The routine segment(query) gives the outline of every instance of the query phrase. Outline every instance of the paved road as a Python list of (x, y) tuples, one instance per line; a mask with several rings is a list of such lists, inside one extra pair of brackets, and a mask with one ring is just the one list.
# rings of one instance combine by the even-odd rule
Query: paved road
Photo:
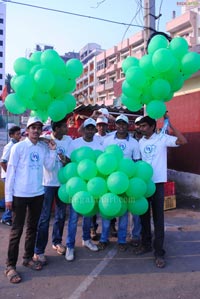
[[(166, 227), (166, 239), (165, 246), (167, 253), (166, 257), (167, 261), (166, 269), (157, 269), (154, 264), (154, 260), (152, 254), (148, 254), (138, 257), (133, 254), (131, 246), (125, 253), (118, 252), (115, 239), (111, 239), (111, 244), (105, 251), (97, 252), (91, 252), (81, 246), (81, 220), (78, 229), (78, 233), (76, 247), (76, 258), (74, 262), (67, 262), (63, 256), (59, 256), (52, 250), (50, 240), (46, 252), (50, 263), (39, 272), (31, 271), (21, 265), (23, 249), (23, 243), (20, 247), (20, 254), (18, 268), (24, 281), (18, 285), (11, 285), (3, 274), (9, 233), (9, 227), (0, 224), (1, 247), (0, 262), (0, 298), (13, 299), (13, 298), (28, 299), (99, 299), (107, 298), (112, 299), (194, 299), (200, 298), (200, 216), (200, 212), (186, 209), (177, 209), (165, 211)], [(65, 240), (66, 231), (64, 231), (64, 238)]]

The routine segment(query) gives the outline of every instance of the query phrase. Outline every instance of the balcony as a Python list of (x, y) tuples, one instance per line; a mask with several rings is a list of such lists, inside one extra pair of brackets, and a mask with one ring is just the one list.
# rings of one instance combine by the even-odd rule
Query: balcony
[(107, 50), (106, 51), (106, 56), (105, 54), (106, 58), (107, 58), (111, 56), (114, 56), (117, 52), (117, 47), (115, 46)]
[(117, 63), (111, 63), (113, 64), (109, 64), (107, 68), (105, 69), (105, 73), (109, 73), (113, 72), (117, 70)]
[(171, 33), (175, 33), (181, 31), (186, 28), (190, 28), (191, 26), (194, 28), (196, 28), (197, 20), (197, 15), (196, 13), (192, 11), (188, 11), (182, 15), (168, 22), (167, 21), (166, 27), (166, 31), (170, 32)]
[(105, 90), (113, 89), (114, 85), (114, 83), (112, 80), (111, 82), (105, 83)]
[(96, 92), (98, 92), (99, 93), (104, 91), (105, 89), (105, 84), (100, 84), (96, 86)]

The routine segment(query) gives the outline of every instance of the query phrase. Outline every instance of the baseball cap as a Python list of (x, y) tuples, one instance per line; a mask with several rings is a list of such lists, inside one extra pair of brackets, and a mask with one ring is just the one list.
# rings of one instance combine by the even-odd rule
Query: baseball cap
[(102, 115), (106, 115), (109, 116), (109, 112), (108, 112), (107, 108), (100, 108), (98, 111), (102, 113)]
[(115, 122), (117, 122), (121, 120), (122, 121), (127, 122), (125, 123), (129, 124), (129, 121), (127, 116), (123, 114), (121, 114), (116, 118)]
[(84, 128), (89, 125), (92, 125), (96, 127), (96, 123), (94, 119), (93, 118), (89, 118), (85, 120), (83, 124), (83, 126)]
[(42, 121), (39, 117), (35, 116), (34, 117), (30, 117), (28, 120), (27, 124), (27, 128), (34, 124), (39, 122), (43, 127), (43, 122)]
[(139, 123), (140, 121), (143, 117), (144, 116), (138, 116), (135, 120), (135, 124)]
[(101, 116), (97, 118), (96, 123), (97, 124), (101, 123), (108, 124), (108, 120), (105, 116)]

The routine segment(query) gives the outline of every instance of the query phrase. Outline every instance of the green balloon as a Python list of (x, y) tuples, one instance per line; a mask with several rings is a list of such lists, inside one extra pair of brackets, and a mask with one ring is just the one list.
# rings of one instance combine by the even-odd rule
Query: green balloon
[(66, 107), (66, 114), (69, 114), (70, 113), (75, 109), (76, 105), (76, 100), (74, 96), (70, 94), (64, 94), (62, 98), (61, 98), (64, 103), (65, 103)]
[(158, 100), (155, 100), (151, 101), (151, 102), (147, 104), (146, 109), (147, 113), (151, 118), (156, 119), (163, 117), (164, 113), (165, 115), (166, 110), (166, 106), (164, 102)]
[(78, 163), (84, 159), (90, 159), (94, 161), (95, 161), (96, 157), (95, 156), (94, 150), (92, 148), (85, 146), (83, 146), (79, 148), (74, 150), (71, 154), (70, 157), (71, 161), (76, 162)]
[(150, 180), (152, 178), (153, 174), (153, 169), (151, 165), (144, 161), (138, 161), (135, 163), (136, 167), (136, 171), (135, 176), (140, 178), (142, 179), (146, 182)]
[(111, 193), (105, 193), (99, 200), (99, 207), (100, 213), (101, 213), (106, 217), (110, 217), (114, 218), (120, 211), (122, 207), (122, 203), (120, 198), (118, 195)]
[(129, 98), (123, 95), (122, 94), (121, 100), (122, 104), (127, 107), (130, 111), (136, 112), (140, 110), (142, 107), (142, 103), (138, 97), (138, 99), (136, 98)]
[(137, 215), (142, 215), (147, 212), (149, 205), (147, 199), (144, 197), (142, 197), (140, 198), (128, 201), (128, 209), (132, 214)]
[(178, 36), (178, 37), (173, 38), (170, 42), (169, 47), (170, 50), (172, 51), (173, 55), (179, 59), (181, 59), (188, 51), (188, 49), (189, 47), (187, 42), (186, 39), (183, 38)]
[(64, 76), (59, 75), (55, 75), (54, 78), (55, 79), (54, 84), (50, 91), (50, 95), (54, 98), (56, 98), (64, 95), (65, 94), (66, 84), (66, 80)]
[(25, 112), (26, 108), (26, 107), (22, 99), (16, 94), (12, 93), (13, 94), (10, 94), (6, 97), (5, 102), (5, 106), (7, 110), (11, 113), (16, 114), (21, 114)]
[(95, 162), (99, 156), (104, 152), (100, 150), (94, 150), (95, 158)]
[(160, 73), (166, 72), (167, 71), (173, 66), (175, 58), (174, 57), (172, 53), (169, 49), (162, 48), (155, 51), (152, 57), (152, 63), (155, 69)]
[(73, 177), (69, 179), (66, 184), (66, 188), (68, 193), (70, 197), (70, 198), (74, 196), (77, 192), (82, 191), (87, 191), (87, 186), (85, 181), (79, 177)]
[(29, 75), (33, 77), (31, 78), (34, 78), (35, 73), (39, 70), (43, 68), (44, 67), (40, 64), (35, 64), (37, 65), (33, 65), (30, 71)]
[(87, 217), (91, 217), (98, 214), (99, 212), (99, 208), (98, 203), (95, 202), (95, 205), (92, 211), (88, 213), (85, 213), (84, 216)]
[(48, 108), (48, 107), (52, 101), (52, 99), (49, 93), (40, 92), (39, 90), (36, 90), (34, 94), (32, 99), (35, 105), (36, 109), (43, 110), (47, 110)]
[(20, 57), (16, 59), (13, 66), (14, 70), (17, 75), (24, 75), (28, 74), (32, 66), (32, 64), (28, 59), (23, 57)]
[(122, 84), (122, 92), (126, 97), (137, 98), (135, 99), (139, 98), (139, 97), (141, 94), (141, 90), (140, 90), (134, 86), (132, 84), (132, 86), (129, 84), (128, 83), (125, 79)]
[(137, 199), (141, 197), (146, 193), (147, 187), (145, 181), (143, 179), (136, 177), (129, 179), (129, 184), (128, 188), (125, 193), (130, 198), (132, 198)]
[(94, 196), (94, 198), (99, 198), (106, 193), (108, 189), (107, 188), (106, 180), (101, 177), (95, 177), (91, 179), (90, 179), (87, 184), (87, 189), (90, 194)]
[(78, 78), (83, 72), (83, 65), (81, 61), (77, 59), (74, 58), (69, 60), (66, 63), (66, 68), (68, 77), (70, 77), (72, 79)]
[(178, 74), (175, 80), (169, 80), (170, 85), (171, 87), (171, 91), (174, 92), (175, 92), (182, 88), (184, 84), (184, 76), (179, 73), (179, 76)]
[(128, 206), (127, 202), (122, 196), (121, 198), (121, 202), (122, 204), (120, 212), (117, 214), (117, 217), (121, 217), (122, 216), (127, 212)]
[(147, 190), (145, 194), (144, 195), (145, 198), (147, 198), (151, 196), (155, 193), (156, 187), (155, 183), (151, 180), (150, 179), (147, 183), (146, 181), (147, 189)]
[(78, 176), (77, 167), (77, 163), (73, 162), (71, 162), (69, 163), (62, 168), (60, 169), (63, 169), (63, 175), (66, 181), (68, 181), (71, 177), (75, 177)]
[(107, 181), (108, 190), (112, 193), (117, 194), (123, 194), (127, 189), (129, 185), (129, 181), (128, 176), (124, 173), (120, 171), (115, 171), (117, 172), (114, 172), (108, 176)]
[(128, 158), (124, 158), (119, 161), (119, 163), (118, 170), (123, 172), (130, 178), (134, 176), (136, 172), (136, 164), (132, 159)]
[(117, 159), (113, 154), (109, 153), (103, 153), (98, 157), (96, 162), (97, 168), (100, 173), (104, 175), (108, 175), (110, 174), (117, 169), (118, 165), (118, 163)]
[(146, 83), (146, 77), (144, 71), (138, 66), (133, 66), (128, 69), (126, 73), (126, 77), (127, 83), (136, 87), (137, 88), (142, 88)]
[(34, 76), (34, 80), (36, 84), (37, 87), (43, 92), (49, 92), (54, 85), (55, 81), (55, 78), (52, 72), (46, 68), (42, 68), (42, 69), (37, 70)]
[(41, 56), (42, 52), (41, 51), (37, 51), (33, 53), (32, 53), (30, 57), (30, 62), (31, 60), (32, 64), (35, 64), (36, 65), (41, 63)]
[(151, 77), (155, 77), (159, 74), (157, 70), (153, 67), (152, 60), (152, 58), (153, 54), (150, 54), (142, 56), (139, 62), (139, 65), (146, 75), (148, 78), (148, 76)]
[(200, 54), (195, 52), (187, 52), (183, 57), (181, 61), (181, 69), (183, 73), (184, 74), (186, 75), (195, 73), (196, 72), (199, 70), (200, 70)]
[(73, 93), (71, 92), (75, 91), (76, 87), (76, 83), (75, 79), (72, 79), (67, 77), (66, 80), (65, 92), (69, 93)]
[(90, 159), (84, 159), (78, 163), (77, 171), (80, 177), (86, 180), (90, 180), (91, 178), (95, 177), (97, 173), (97, 169), (96, 165), (94, 161)]
[(61, 58), (60, 57), (58, 53), (54, 50), (52, 49), (48, 49), (44, 51), (43, 51), (40, 58), (41, 64), (46, 68), (52, 71), (52, 72), (56, 71), (57, 68)]
[(122, 69), (125, 74), (129, 67), (130, 68), (132, 66), (138, 66), (139, 64), (139, 60), (136, 58), (132, 56), (128, 56), (127, 58), (123, 60), (122, 65)]
[(58, 192), (58, 196), (61, 201), (67, 204), (67, 203), (71, 203), (71, 201), (69, 195), (67, 191), (66, 184), (63, 184), (59, 187)]
[(27, 75), (19, 75), (21, 76), (17, 76), (14, 81), (14, 89), (17, 94), (21, 97), (25, 99), (28, 99), (32, 97), (34, 93), (35, 89), (34, 81), (33, 80), (31, 76)]
[(169, 44), (169, 42), (167, 38), (165, 36), (161, 35), (157, 34), (159, 35), (155, 35), (150, 41), (150, 42), (148, 46), (148, 52), (149, 54), (153, 53), (157, 50), (161, 48), (167, 48)]
[(67, 180), (64, 173), (64, 167), (63, 167), (59, 169), (58, 174), (58, 179), (61, 184), (65, 184), (67, 181)]
[(105, 153), (109, 153), (114, 155), (117, 159), (118, 161), (122, 159), (123, 157), (123, 152), (121, 148), (117, 145), (115, 144), (111, 144), (113, 145), (108, 145), (105, 149)]
[(51, 102), (48, 108), (48, 114), (51, 119), (56, 122), (62, 120), (66, 115), (66, 106), (64, 102), (60, 100), (56, 100)]
[(95, 206), (95, 201), (93, 197), (89, 192), (85, 191), (78, 191), (72, 198), (72, 206), (74, 210), (78, 213), (84, 215), (82, 216), (90, 214), (93, 210)]
[(170, 84), (165, 80), (160, 78), (155, 80), (154, 80), (151, 86), (151, 92), (152, 96), (156, 99), (162, 99), (168, 96), (171, 90)]
[(32, 110), (31, 112), (31, 116), (36, 116), (40, 118), (44, 123), (46, 122), (48, 118), (48, 114), (46, 110), (36, 110), (38, 111)]

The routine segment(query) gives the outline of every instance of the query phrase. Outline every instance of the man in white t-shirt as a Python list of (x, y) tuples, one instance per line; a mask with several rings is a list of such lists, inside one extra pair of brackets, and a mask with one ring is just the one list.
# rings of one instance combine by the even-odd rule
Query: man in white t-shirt
[(43, 264), (47, 264), (47, 259), (44, 254), (48, 241), (48, 237), (49, 225), (53, 203), (55, 202), (55, 211), (53, 227), (52, 236), (52, 247), (59, 255), (64, 255), (66, 249), (62, 242), (62, 237), (65, 223), (66, 215), (66, 204), (59, 199), (58, 192), (60, 185), (58, 178), (58, 173), (60, 169), (63, 165), (66, 157), (68, 148), (72, 140), (70, 136), (66, 135), (67, 133), (67, 127), (66, 118), (56, 122), (54, 121), (51, 122), (52, 132), (51, 134), (44, 137), (47, 142), (52, 139), (56, 144), (56, 149), (57, 155), (55, 167), (50, 171), (44, 167), (43, 183), (45, 191), (43, 206), (38, 225), (35, 248), (34, 260), (39, 261)]
[(42, 264), (33, 260), (35, 241), (38, 223), (42, 207), (44, 196), (44, 188), (42, 184), (43, 174), (43, 165), (50, 170), (54, 168), (56, 159), (56, 143), (52, 140), (49, 141), (48, 146), (39, 140), (43, 124), (40, 118), (36, 117), (30, 117), (27, 123), (27, 129), (26, 129), (28, 136), (24, 140), (13, 145), (7, 167), (5, 190), (5, 196), (6, 208), (11, 209), (13, 213), (12, 222), (13, 220), (9, 240), (8, 251), (5, 274), (11, 283), (18, 283), (21, 281), (21, 277), (16, 270), (16, 266), (19, 252), (19, 245), (26, 219), (26, 230), (24, 251), (23, 260), (23, 265), (33, 270), (42, 270)]
[[(95, 150), (103, 150), (103, 148), (99, 139), (100, 138), (94, 138), (96, 131), (96, 123), (94, 119), (89, 118), (84, 121), (82, 128), (82, 137), (72, 140), (67, 152), (67, 156), (70, 160), (71, 153), (76, 149), (83, 147), (89, 147)], [(66, 244), (67, 248), (65, 257), (68, 262), (74, 260), (74, 250), (77, 227), (78, 219), (79, 215), (73, 208), (70, 204), (70, 213), (68, 223), (68, 231), (67, 235)], [(84, 246), (92, 251), (98, 251), (97, 247), (91, 240), (90, 232), (91, 224), (91, 217), (83, 217), (82, 223), (83, 235), (83, 246)]]
[[(115, 121), (116, 125), (116, 132), (104, 140), (103, 146), (105, 148), (110, 145), (115, 144), (119, 146), (122, 150), (124, 154), (124, 157), (129, 158), (135, 161), (140, 160), (140, 156), (139, 145), (137, 141), (128, 133), (129, 121), (128, 117), (122, 114), (117, 117)], [(125, 251), (127, 246), (126, 241), (128, 222), (128, 212), (123, 215), (124, 216), (119, 217), (118, 230), (118, 245), (120, 251)], [(101, 237), (99, 242), (98, 247), (101, 250), (105, 249), (108, 243), (109, 230), (110, 226), (110, 220), (102, 218), (102, 230)]]
[(167, 115), (165, 115), (165, 118), (168, 118), (168, 126), (172, 131), (175, 136), (168, 135), (162, 132), (158, 134), (155, 133), (156, 127), (156, 121), (148, 116), (143, 117), (140, 121), (140, 130), (143, 136), (139, 141), (140, 150), (142, 159), (151, 165), (153, 169), (153, 175), (152, 179), (156, 185), (156, 190), (153, 196), (148, 198), (149, 204), (149, 208), (147, 212), (143, 215), (141, 215), (142, 231), (142, 236), (141, 247), (134, 252), (137, 254), (143, 254), (152, 251), (151, 217), (150, 209), (152, 208), (154, 228), (154, 237), (153, 246), (155, 258), (155, 263), (158, 268), (162, 268), (165, 267), (165, 258), (164, 260), (165, 250), (163, 249), (164, 239), (164, 184), (167, 180), (167, 147), (176, 147), (187, 143), (186, 138), (171, 124)]

